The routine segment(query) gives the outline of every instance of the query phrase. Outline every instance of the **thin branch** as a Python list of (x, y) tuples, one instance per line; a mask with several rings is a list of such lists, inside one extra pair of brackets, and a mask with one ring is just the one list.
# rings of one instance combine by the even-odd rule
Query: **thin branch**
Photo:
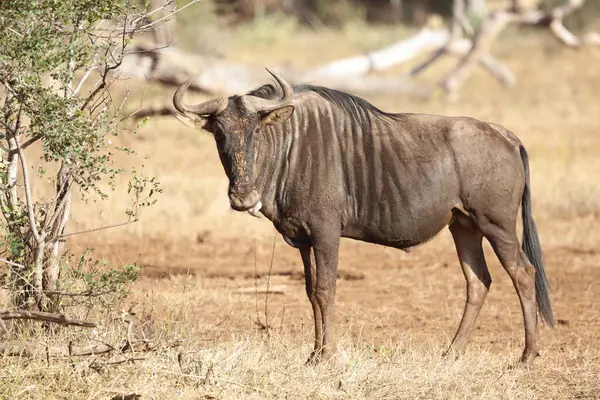
[(254, 268), (255, 274), (254, 274), (255, 296), (255, 302), (256, 316), (256, 320), (255, 322), (260, 326), (265, 326), (261, 321), (260, 319), (258, 307), (258, 283), (257, 260), (256, 239), (253, 240), (254, 256)]
[(125, 93), (123, 98), (119, 104), (117, 106), (116, 103), (112, 98), (110, 103), (113, 107), (114, 114), (112, 118), (111, 119), (111, 123), (113, 123), (117, 120), (118, 116), (118, 115), (124, 106), (124, 105), (128, 99), (131, 93), (131, 90), (126, 81), (125, 86)]
[[(171, 0), (161, 6), (145, 14), (145, 16), (149, 18), (150, 17), (156, 13), (162, 11), (167, 9), (165, 8), (172, 6), (174, 3), (176, 8), (176, 2), (175, 0)], [(177, 10), (175, 10), (166, 10), (169, 12), (173, 12)]]
[(139, 49), (137, 50), (133, 50), (125, 52), (124, 55), (141, 54), (151, 53), (164, 49), (170, 48), (172, 46), (170, 45), (161, 45), (156, 47), (148, 48), (138, 46), (134, 46), (134, 49)]
[(19, 144), (18, 137), (13, 135), (14, 138), (22, 169), (23, 178), (25, 190), (26, 201), (28, 212), (28, 217), (30, 228), (32, 232), (34, 239), (38, 245), (42, 242), (43, 238), (37, 230), (37, 226), (36, 221), (35, 212), (32, 199), (31, 189), (28, 168), (25, 156)]
[[(34, 135), (28, 139), (20, 145), (21, 149), (25, 149), (37, 141), (42, 137), (40, 136), (36, 136)], [(18, 128), (16, 129), (12, 127), (4, 121), (0, 119), (0, 124), (2, 124), (6, 129), (10, 135), (15, 136), (17, 131), (18, 133)], [(10, 149), (2, 148), (6, 151), (10, 153), (13, 153), (17, 152), (17, 149)], [(20, 123), (20, 114), (18, 122)]]
[(25, 150), (25, 149), (36, 142), (41, 139), (41, 136), (35, 135), (34, 135), (20, 145), (21, 149)]
[[(19, 202), (17, 188), (17, 181), (19, 156), (17, 152), (16, 138), (17, 134), (11, 134), (8, 139), (9, 148), (10, 150), (7, 156), (8, 165), (7, 174), (6, 190), (8, 191), (8, 201), (10, 210), (14, 211)], [(8, 218), (6, 222), (14, 222), (14, 218)]]
[[(144, 357), (132, 357), (130, 358), (128, 357), (124, 359), (116, 361), (101, 363), (97, 361), (94, 361), (92, 365), (99, 367), (103, 367), (119, 365), (127, 363), (132, 363), (136, 361), (142, 361), (148, 359)], [(120, 396), (116, 398), (121, 398)]]
[(2, 120), (0, 120), (0, 124), (2, 124), (11, 135), (14, 135), (15, 133), (14, 129), (8, 124)]
[(68, 318), (61, 314), (55, 314), (37, 311), (17, 310), (7, 311), (9, 310), (0, 310), (0, 319), (6, 320), (9, 319), (25, 319), (56, 323), (65, 326), (97, 327), (97, 325), (92, 322), (81, 320)]
[[(144, 32), (153, 29), (157, 25), (166, 22), (175, 16), (175, 15), (189, 7), (201, 1), (202, 0), (193, 0), (184, 6), (178, 9), (173, 11), (169, 11), (169, 14), (150, 23), (139, 27), (132, 32), (132, 35), (135, 31), (135, 33)], [(155, 12), (160, 11), (165, 9), (166, 5), (155, 10), (147, 15), (151, 15)]]
[(60, 240), (70, 236), (95, 232), (119, 227), (124, 226), (138, 222), (138, 221), (139, 220), (135, 219), (133, 220), (117, 224), (92, 229), (75, 232), (70, 233), (57, 236), (54, 240)]
[(94, 292), (90, 290), (83, 292), (73, 292), (51, 291), (44, 291), (45, 294), (50, 295), (56, 295), (68, 297), (98, 297), (107, 294), (113, 293), (114, 291), (113, 289), (109, 289), (101, 292)]
[(0, 262), (4, 263), (11, 266), (18, 267), (22, 269), (25, 269), (25, 266), (21, 264), (13, 262), (3, 258), (0, 258)]
[[(30, 283), (30, 279), (25, 277), (17, 271), (13, 269), (10, 273), (17, 275), (17, 278), (19, 278), (23, 280), (23, 285), (29, 287), (36, 292), (39, 292), (39, 289), (34, 286), (34, 285)], [(2, 262), (15, 267), (19, 268), (26, 271), (26, 267), (21, 264), (15, 263), (5, 259), (1, 258), (0, 257), (0, 262)]]
[(83, 85), (86, 82), (90, 75), (92, 71), (97, 69), (98, 68), (95, 64), (97, 60), (97, 54), (95, 54), (92, 62), (90, 65), (86, 70), (83, 76), (76, 87), (73, 92), (73, 96), (77, 96)]
[(272, 271), (274, 263), (274, 259), (276, 243), (276, 235), (274, 235), (272, 250), (272, 252), (269, 269), (267, 277), (266, 287), (265, 300), (264, 310), (265, 316), (265, 324), (269, 329), (270, 327), (268, 323), (268, 303), (270, 283)]
[(178, 113), (174, 107), (170, 104), (166, 104), (162, 105), (155, 105), (147, 107), (141, 107), (137, 110), (127, 115), (123, 120), (134, 116), (134, 120), (137, 121), (144, 118), (152, 116), (161, 116), (172, 115), (177, 117)]
[[(109, 344), (102, 342), (93, 345), (76, 347), (71, 345), (68, 349), (57, 347), (51, 347), (46, 350), (47, 354), (51, 357), (63, 357), (86, 356), (104, 354), (113, 352), (117, 352), (123, 354), (131, 350), (126, 341), (121, 346), (113, 346)], [(9, 343), (0, 343), (0, 355), (5, 356), (30, 357), (35, 355), (41, 348), (33, 344), (21, 344), (13, 345)], [(178, 339), (160, 346), (157, 344), (144, 340), (134, 342), (133, 345), (137, 352), (148, 352), (156, 350), (160, 347), (165, 348), (172, 348), (181, 346), (182, 342)]]
[(108, 65), (108, 63), (105, 63), (105, 66), (102, 72), (100, 84), (93, 90), (84, 103), (80, 108), (80, 110), (84, 110), (89, 104), (97, 95), (100, 91), (106, 87), (107, 81), (110, 71), (118, 69), (121, 65), (123, 61), (122, 57), (120, 60), (115, 62), (116, 63), (112, 65)]
[[(118, 121), (119, 124), (125, 120), (138, 113), (143, 110), (143, 104), (145, 97), (147, 86), (147, 80), (146, 80), (143, 87), (140, 102), (138, 109), (130, 113), (126, 116), (122, 118)], [(136, 121), (140, 119), (136, 117), (135, 119)], [(141, 117), (144, 118), (146, 117)]]

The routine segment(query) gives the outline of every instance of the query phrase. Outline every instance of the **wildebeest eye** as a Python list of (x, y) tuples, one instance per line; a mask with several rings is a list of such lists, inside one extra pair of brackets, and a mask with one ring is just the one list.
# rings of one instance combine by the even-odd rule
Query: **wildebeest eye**
[(226, 140), (226, 136), (223, 130), (221, 129), (216, 129), (213, 131), (213, 135), (216, 141), (219, 145), (225, 144)]
[(224, 127), (221, 123), (217, 122), (211, 126), (212, 133), (218, 148), (220, 152), (228, 153), (228, 143), (229, 141)]
[(222, 124), (218, 122), (213, 122), (211, 125), (211, 130), (214, 136), (217, 141), (224, 141), (225, 139), (225, 132), (224, 128)]
[(210, 131), (214, 134), (223, 134), (224, 130), (224, 128), (222, 124), (220, 122), (216, 121), (212, 120), (214, 121), (210, 121)]

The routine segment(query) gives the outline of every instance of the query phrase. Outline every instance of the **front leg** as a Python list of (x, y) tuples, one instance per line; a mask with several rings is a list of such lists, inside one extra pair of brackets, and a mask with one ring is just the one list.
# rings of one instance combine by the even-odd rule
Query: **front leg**
[(335, 296), (340, 236), (340, 223), (336, 222), (325, 224), (322, 219), (317, 227), (311, 227), (311, 233), (316, 265), (316, 284), (314, 293), (322, 318), (322, 340), (321, 353), (324, 360), (330, 359), (335, 351), (334, 328), (334, 300)]
[(310, 364), (319, 362), (321, 358), (323, 339), (323, 331), (322, 316), (319, 304), (316, 298), (316, 272), (314, 259), (311, 246), (301, 246), (299, 249), (303, 262), (307, 295), (312, 306), (314, 319), (314, 348), (306, 364)]

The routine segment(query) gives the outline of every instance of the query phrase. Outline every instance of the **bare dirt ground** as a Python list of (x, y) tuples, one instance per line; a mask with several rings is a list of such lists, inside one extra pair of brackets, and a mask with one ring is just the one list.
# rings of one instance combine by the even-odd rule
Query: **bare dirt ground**
[[(599, 51), (591, 49), (575, 52), (534, 37), (514, 45), (506, 42), (499, 51), (520, 78), (519, 89), (501, 89), (484, 74), (476, 74), (459, 102), (449, 103), (440, 98), (425, 102), (398, 97), (367, 97), (384, 110), (466, 115), (503, 124), (521, 137), (531, 155), (534, 212), (540, 233), (557, 325), (556, 329), (541, 328), (542, 355), (531, 368), (513, 368), (524, 346), (522, 320), (518, 299), (509, 278), (487, 245), (486, 252), (493, 283), (465, 356), (457, 360), (440, 357), (457, 329), (465, 299), (465, 284), (449, 233), (445, 230), (436, 239), (410, 253), (344, 239), (341, 250), (336, 315), (338, 354), (331, 363), (315, 367), (303, 366), (312, 342), (312, 313), (304, 292), (301, 262), (296, 250), (286, 245), (268, 222), (230, 211), (225, 196), (227, 184), (210, 137), (204, 132), (194, 131), (167, 117), (151, 121), (138, 136), (128, 137), (124, 143), (149, 157), (145, 167), (159, 176), (165, 192), (157, 206), (145, 212), (139, 224), (73, 240), (75, 249), (91, 246), (112, 264), (136, 262), (144, 267), (125, 308), (135, 313), (135, 338), (146, 337), (163, 344), (176, 339), (183, 343), (176, 349), (165, 346), (139, 360), (106, 367), (101, 373), (89, 370), (90, 360), (48, 362), (0, 358), (0, 398), (109, 398), (116, 393), (137, 393), (146, 398), (496, 398), (600, 398), (600, 179)], [(294, 59), (301, 47), (309, 54), (303, 64), (319, 59), (308, 48), (317, 39), (307, 34), (290, 42), (229, 49), (238, 59), (266, 63)], [(127, 205), (117, 193), (113, 199), (99, 205), (75, 205), (74, 231), (114, 220)], [(106, 320), (96, 334), (109, 342), (125, 331)], [(268, 283), (280, 293), (256, 296), (252, 290), (264, 288)]]

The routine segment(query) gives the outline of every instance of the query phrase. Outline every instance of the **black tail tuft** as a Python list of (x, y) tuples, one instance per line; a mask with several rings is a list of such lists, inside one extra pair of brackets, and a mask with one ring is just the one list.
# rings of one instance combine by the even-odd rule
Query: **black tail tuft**
[(525, 172), (525, 184), (522, 201), (523, 239), (522, 248), (529, 260), (533, 265), (536, 272), (535, 279), (536, 299), (538, 307), (538, 311), (542, 318), (552, 327), (554, 327), (554, 319), (549, 294), (549, 286), (545, 272), (542, 258), (541, 247), (535, 223), (532, 216), (531, 203), (529, 162), (527, 153), (524, 147), (520, 146), (520, 152)]

